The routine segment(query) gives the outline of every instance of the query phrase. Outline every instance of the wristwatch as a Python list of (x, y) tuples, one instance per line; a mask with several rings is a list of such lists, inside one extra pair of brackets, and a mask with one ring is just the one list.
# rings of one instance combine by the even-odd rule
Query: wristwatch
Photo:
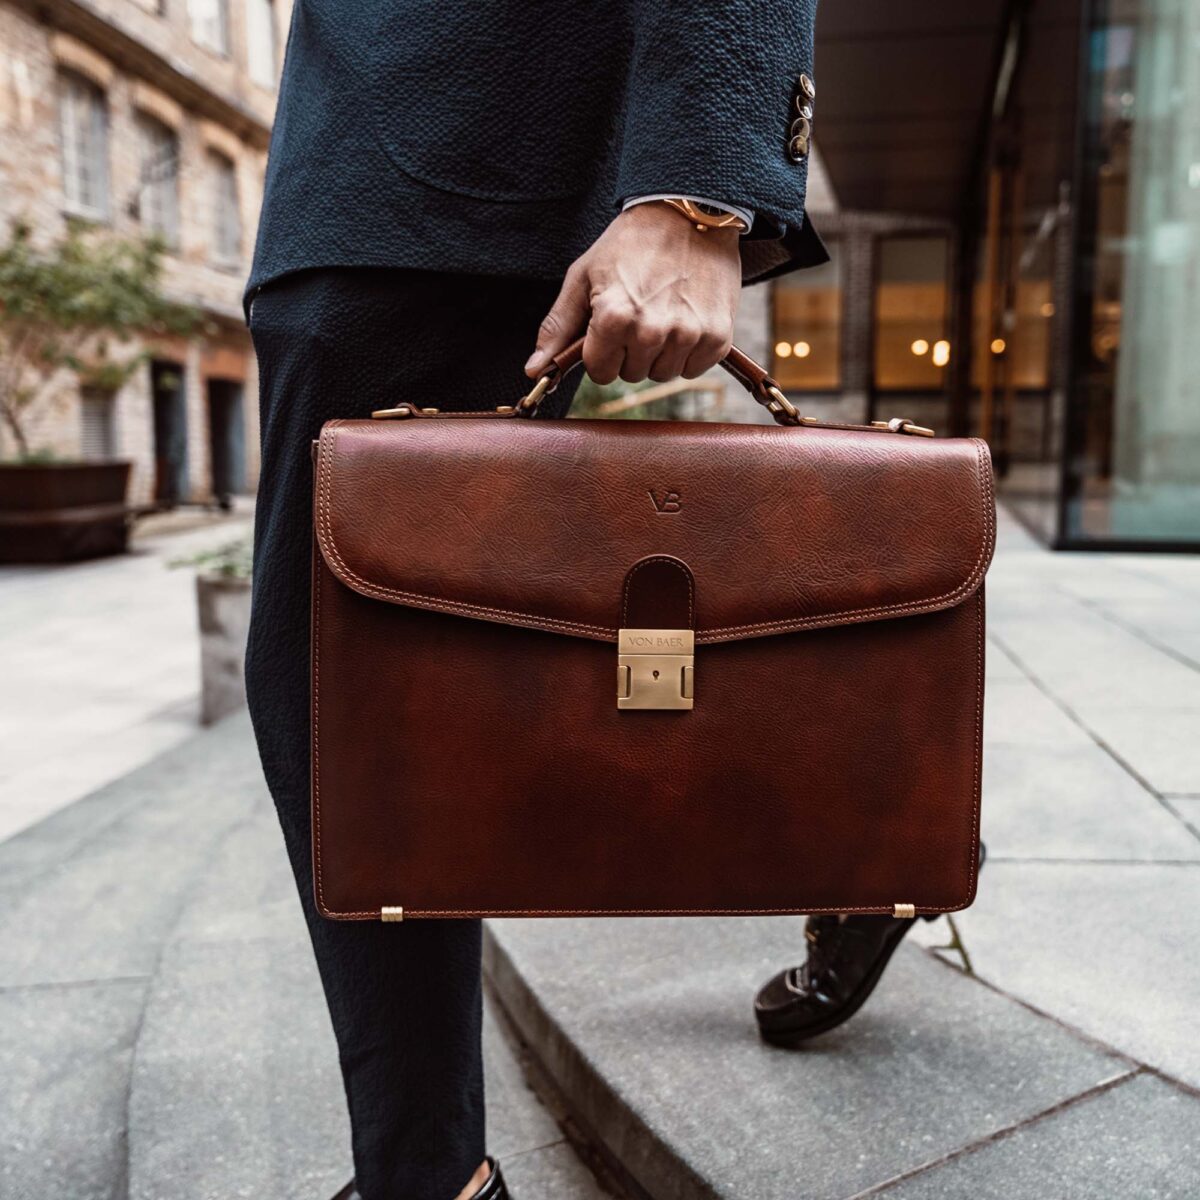
[(698, 232), (704, 233), (711, 229), (730, 229), (740, 234), (748, 232), (749, 226), (745, 220), (738, 215), (718, 206), (706, 204), (682, 197), (661, 197), (660, 202), (673, 208), (694, 224)]

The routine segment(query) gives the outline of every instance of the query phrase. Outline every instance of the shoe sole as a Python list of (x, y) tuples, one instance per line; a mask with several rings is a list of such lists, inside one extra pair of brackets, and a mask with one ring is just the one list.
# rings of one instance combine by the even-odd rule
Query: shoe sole
[[(845, 1005), (820, 1021), (798, 1030), (768, 1030), (759, 1023), (759, 1031), (762, 1039), (772, 1045), (783, 1048), (794, 1048), (804, 1042), (828, 1032), (853, 1017), (865, 1003), (877, 985), (892, 956), (913, 926), (911, 924), (901, 928), (883, 950), (876, 964), (863, 980)], [(937, 915), (923, 915), (913, 920), (935, 920)]]

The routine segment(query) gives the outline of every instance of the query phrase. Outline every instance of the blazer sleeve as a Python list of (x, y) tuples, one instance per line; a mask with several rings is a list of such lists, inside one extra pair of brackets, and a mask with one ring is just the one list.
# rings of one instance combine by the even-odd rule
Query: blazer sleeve
[(755, 211), (754, 237), (794, 237), (803, 229), (808, 145), (792, 144), (792, 125), (800, 115), (797, 98), (815, 108), (816, 100), (803, 89), (806, 80), (815, 92), (813, 45), (816, 0), (637, 0), (634, 9), (632, 57), (615, 199), (617, 205), (629, 197), (666, 192), (718, 197)]

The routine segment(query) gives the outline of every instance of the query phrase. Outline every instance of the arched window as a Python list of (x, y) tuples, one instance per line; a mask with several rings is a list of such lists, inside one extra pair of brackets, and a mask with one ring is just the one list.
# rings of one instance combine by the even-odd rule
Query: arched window
[(234, 162), (223, 154), (211, 149), (208, 156), (213, 201), (212, 244), (212, 258), (217, 264), (236, 267), (241, 261), (242, 237), (236, 170)]
[(139, 179), (138, 212), (140, 221), (146, 230), (158, 234), (169, 245), (177, 245), (179, 238), (180, 211), (179, 194), (179, 141), (175, 132), (164, 123), (144, 113), (139, 113), (137, 117), (139, 148)]
[(63, 186), (66, 207), (71, 212), (93, 219), (107, 219), (109, 215), (108, 122), (107, 102), (103, 90), (82, 76), (70, 71), (60, 71), (58, 78), (58, 90)]

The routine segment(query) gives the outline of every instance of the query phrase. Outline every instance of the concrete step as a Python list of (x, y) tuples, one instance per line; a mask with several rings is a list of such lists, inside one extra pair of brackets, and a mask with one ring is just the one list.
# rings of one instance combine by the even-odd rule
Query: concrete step
[(1082, 1197), (1193, 1197), (1200, 1192), (1200, 1099), (1149, 1075), (1140, 1065), (1076, 1034), (913, 946), (902, 947), (869, 1005), (852, 1021), (799, 1052), (769, 1048), (757, 1038), (750, 1003), (757, 984), (802, 954), (799, 919), (698, 919), (591, 920), (514, 920), (489, 922), (486, 961), (491, 982), (505, 1011), (582, 1124), (652, 1200), (841, 1200), (876, 1195), (960, 1198), (1003, 1194), (1006, 1200)]
[[(348, 1130), (333, 1037), (275, 815), (261, 777), (248, 722), (243, 714), (200, 734), (140, 769), (0, 844), (0, 1196), (5, 1200), (109, 1200), (116, 1195), (136, 1200), (327, 1200), (351, 1175)], [(556, 1122), (526, 1084), (518, 1054), (488, 1011), (484, 1039), (490, 1149), (502, 1159), (515, 1200), (602, 1200), (603, 1194)]]

